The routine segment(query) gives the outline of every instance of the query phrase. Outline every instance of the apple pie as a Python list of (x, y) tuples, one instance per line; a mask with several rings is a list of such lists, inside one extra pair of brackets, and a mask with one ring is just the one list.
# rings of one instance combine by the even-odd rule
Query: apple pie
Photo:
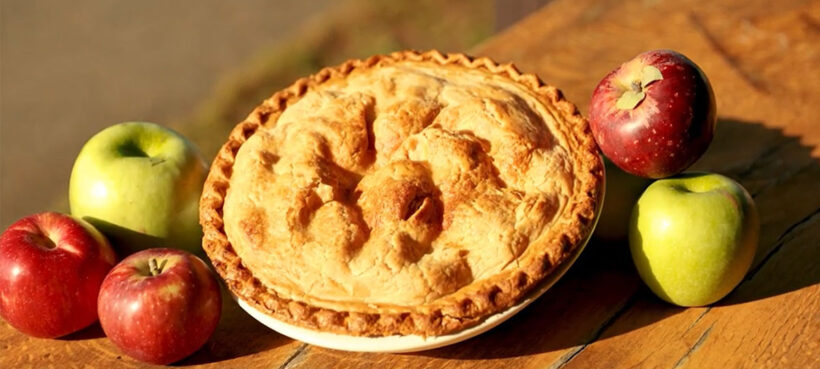
[(520, 73), (514, 66), (459, 54), (408, 51), (347, 62), (298, 81), (264, 101), (232, 133), (213, 162), (200, 203), (200, 221), (204, 231), (203, 247), (234, 295), (273, 318), (308, 329), (360, 336), (415, 335), (444, 335), (471, 327), (519, 302), (584, 243), (592, 231), (603, 194), (603, 164), (586, 121), (555, 87), (543, 84), (535, 75)]

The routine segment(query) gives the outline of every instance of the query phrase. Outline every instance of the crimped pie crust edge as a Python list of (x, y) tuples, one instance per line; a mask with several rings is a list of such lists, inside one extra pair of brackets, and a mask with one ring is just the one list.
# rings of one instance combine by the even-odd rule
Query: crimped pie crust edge
[[(338, 66), (325, 68), (311, 76), (300, 79), (266, 100), (232, 130), (227, 141), (216, 155), (205, 183), (200, 203), (200, 223), (203, 228), (203, 248), (233, 294), (258, 310), (279, 320), (309, 329), (359, 336), (379, 336), (415, 334), (425, 336), (451, 333), (476, 325), (488, 317), (514, 305), (565, 261), (587, 238), (592, 231), (596, 215), (601, 202), (604, 180), (603, 165), (587, 122), (572, 103), (565, 100), (558, 89), (545, 84), (533, 74), (522, 74), (511, 64), (499, 64), (485, 57), (475, 58), (459, 53), (444, 54), (434, 50), (426, 52), (406, 51), (374, 56), (363, 60), (349, 60)], [(433, 309), (383, 312), (379, 313), (340, 311), (315, 306), (285, 298), (265, 286), (245, 267), (228, 240), (223, 227), (222, 209), (229, 184), (235, 157), (240, 147), (262, 125), (271, 120), (276, 120), (283, 111), (312, 88), (332, 79), (345, 78), (352, 70), (396, 63), (403, 61), (433, 62), (442, 65), (458, 65), (468, 68), (481, 69), (497, 75), (501, 75), (527, 87), (546, 105), (558, 110), (557, 124), (568, 124), (571, 132), (568, 136), (569, 148), (574, 151), (575, 165), (579, 166), (581, 188), (577, 188), (568, 200), (566, 209), (553, 226), (564, 228), (558, 237), (546, 240), (542, 237), (528, 246), (543, 252), (538, 261), (519, 270), (502, 280), (491, 279), (471, 288), (452, 305)], [(547, 252), (549, 246), (538, 243), (557, 244), (562, 252), (551, 257)], [(570, 223), (561, 223), (568, 215)]]

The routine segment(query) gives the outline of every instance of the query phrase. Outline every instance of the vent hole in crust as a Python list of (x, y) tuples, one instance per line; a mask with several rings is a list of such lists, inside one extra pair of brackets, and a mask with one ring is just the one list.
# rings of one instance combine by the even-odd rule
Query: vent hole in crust
[(409, 204), (402, 219), (406, 221), (420, 210), (425, 201), (425, 200), (429, 198), (425, 195), (418, 195), (412, 199)]

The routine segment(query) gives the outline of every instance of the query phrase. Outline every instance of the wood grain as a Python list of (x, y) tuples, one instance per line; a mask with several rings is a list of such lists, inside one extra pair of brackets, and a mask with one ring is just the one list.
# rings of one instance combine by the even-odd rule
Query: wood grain
[[(563, 280), (521, 313), (488, 333), (462, 343), (432, 351), (403, 355), (350, 353), (324, 349), (296, 342), (263, 328), (226, 297), (223, 320), (207, 346), (181, 364), (206, 367), (277, 368), (531, 368), (644, 367), (653, 368), (820, 367), (820, 195), (820, 125), (816, 124), (820, 111), (820, 75), (814, 70), (820, 56), (820, 1), (752, 1), (696, 2), (556, 0), (473, 51), (500, 61), (513, 61), (524, 71), (535, 72), (546, 81), (557, 86), (585, 112), (594, 84), (616, 65), (647, 49), (674, 48), (695, 60), (709, 76), (717, 96), (719, 120), (715, 141), (694, 169), (719, 172), (739, 180), (754, 196), (762, 218), (760, 246), (753, 267), (741, 285), (724, 300), (710, 307), (683, 309), (661, 302), (644, 287), (634, 270), (625, 242), (592, 242)], [(142, 365), (120, 355), (96, 326), (63, 340), (40, 340), (28, 338), (0, 324), (0, 367), (136, 367)]]

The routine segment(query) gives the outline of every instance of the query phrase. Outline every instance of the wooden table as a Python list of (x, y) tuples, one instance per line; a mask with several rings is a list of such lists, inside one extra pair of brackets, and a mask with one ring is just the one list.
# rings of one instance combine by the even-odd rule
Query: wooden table
[[(737, 179), (753, 194), (761, 215), (760, 245), (753, 266), (742, 284), (729, 297), (710, 307), (681, 309), (659, 301), (643, 286), (632, 266), (626, 243), (592, 242), (570, 272), (552, 289), (517, 316), (492, 331), (468, 341), (432, 351), (404, 355), (349, 353), (323, 349), (294, 341), (269, 330), (242, 312), (231, 300), (225, 303), (222, 323), (206, 346), (181, 364), (201, 364), (207, 367), (272, 368), (562, 368), (611, 367), (716, 368), (757, 367), (799, 368), (820, 367), (820, 131), (820, 15), (820, 3), (791, 0), (774, 2), (733, 0), (720, 4), (700, 2), (557, 0), (472, 51), (502, 61), (514, 61), (522, 70), (536, 73), (561, 89), (584, 113), (595, 83), (610, 69), (642, 51), (657, 48), (674, 48), (695, 60), (711, 79), (718, 101), (719, 121), (715, 141), (696, 169), (719, 172)], [(118, 352), (96, 325), (62, 340), (33, 339), (17, 333), (4, 323), (0, 327), (0, 368), (81, 366), (99, 368), (141, 366)]]

